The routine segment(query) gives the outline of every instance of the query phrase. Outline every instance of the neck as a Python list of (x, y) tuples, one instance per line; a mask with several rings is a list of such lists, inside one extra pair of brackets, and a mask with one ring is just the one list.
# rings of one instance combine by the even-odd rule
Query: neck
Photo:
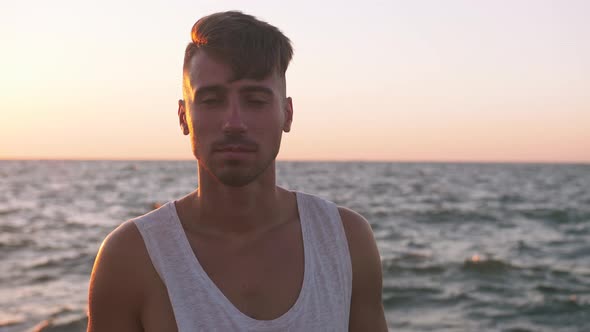
[(207, 231), (240, 234), (253, 232), (271, 227), (277, 222), (280, 210), (279, 197), (284, 190), (276, 186), (275, 166), (274, 161), (259, 177), (247, 185), (239, 187), (233, 187), (222, 184), (201, 166), (198, 170), (199, 184), (194, 196), (194, 206), (196, 210), (200, 227)]

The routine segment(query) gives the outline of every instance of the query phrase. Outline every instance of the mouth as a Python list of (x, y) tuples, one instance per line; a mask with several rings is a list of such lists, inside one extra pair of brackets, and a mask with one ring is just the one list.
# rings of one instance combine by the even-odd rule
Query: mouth
[(234, 144), (229, 144), (231, 145), (227, 145), (221, 146), (215, 149), (215, 152), (238, 153), (249, 153), (256, 152), (256, 147), (244, 145)]

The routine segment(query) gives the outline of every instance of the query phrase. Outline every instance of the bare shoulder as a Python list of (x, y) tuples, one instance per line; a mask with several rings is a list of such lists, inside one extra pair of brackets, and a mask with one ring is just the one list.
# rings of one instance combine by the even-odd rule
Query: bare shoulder
[(349, 327), (349, 331), (387, 331), (387, 327), (382, 304), (382, 275), (381, 260), (372, 229), (368, 221), (358, 213), (352, 210), (342, 207), (338, 207), (339, 211), (348, 242), (351, 259), (353, 277)]
[(99, 253), (97, 259), (102, 258), (116, 252), (119, 259), (125, 259), (127, 255), (137, 254), (145, 251), (145, 247), (143, 244), (143, 240), (136, 225), (132, 220), (128, 220), (120, 225), (110, 233), (108, 235), (103, 242), (99, 250)]
[(338, 207), (339, 212), (348, 242), (351, 258), (353, 270), (353, 274), (360, 274), (354, 272), (366, 271), (366, 268), (378, 269), (380, 274), (380, 256), (375, 241), (372, 229), (368, 221), (362, 216), (353, 210), (343, 207)]
[(362, 216), (358, 213), (348, 208), (339, 206), (338, 209), (344, 228), (347, 237), (349, 241), (353, 241), (353, 245), (363, 248), (367, 245), (369, 245), (374, 242), (374, 238), (373, 234), (372, 229), (368, 221)]
[(101, 246), (95, 261), (91, 277), (89, 291), (89, 331), (107, 331), (124, 330), (128, 331), (141, 330), (140, 313), (145, 294), (146, 276), (149, 276), (149, 258), (138, 229), (132, 221), (127, 221), (119, 226), (106, 237)]
[[(108, 268), (109, 275), (117, 274), (132, 269), (142, 266), (142, 256), (146, 256), (147, 254), (141, 235), (133, 221), (130, 220), (123, 223), (110, 233), (103, 242), (96, 258), (92, 277)], [(119, 281), (126, 282), (124, 278)], [(125, 276), (117, 276), (117, 278), (121, 278)]]

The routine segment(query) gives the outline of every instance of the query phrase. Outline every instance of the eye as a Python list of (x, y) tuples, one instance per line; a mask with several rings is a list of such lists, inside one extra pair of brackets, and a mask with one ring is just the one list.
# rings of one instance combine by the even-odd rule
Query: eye
[(208, 98), (201, 100), (201, 103), (207, 105), (214, 105), (220, 103), (221, 100), (217, 98)]
[(269, 98), (263, 95), (257, 93), (253, 93), (253, 94), (246, 95), (244, 99), (247, 105), (251, 106), (252, 107), (257, 107), (259, 108), (269, 104)]
[(197, 93), (196, 100), (197, 104), (207, 107), (211, 107), (218, 106), (225, 102), (225, 96), (224, 94), (217, 91), (203, 91)]
[(252, 105), (257, 106), (261, 106), (267, 104), (267, 101), (262, 99), (248, 99), (247, 102)]

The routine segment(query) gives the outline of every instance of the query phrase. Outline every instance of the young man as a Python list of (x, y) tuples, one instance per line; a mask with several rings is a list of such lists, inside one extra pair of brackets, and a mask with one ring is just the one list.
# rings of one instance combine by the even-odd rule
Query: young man
[(183, 75), (183, 100), (179, 101), (178, 114), (182, 133), (190, 136), (193, 153), (198, 162), (198, 188), (186, 196), (121, 225), (106, 238), (100, 250), (92, 273), (89, 296), (89, 331), (387, 331), (381, 299), (382, 280), (380, 259), (370, 226), (364, 218), (352, 211), (311, 195), (289, 191), (275, 185), (275, 162), (283, 132), (290, 131), (293, 115), (292, 99), (286, 96), (285, 72), (292, 57), (290, 41), (275, 27), (239, 12), (223, 12), (204, 17), (192, 27), (192, 41), (186, 48)]

